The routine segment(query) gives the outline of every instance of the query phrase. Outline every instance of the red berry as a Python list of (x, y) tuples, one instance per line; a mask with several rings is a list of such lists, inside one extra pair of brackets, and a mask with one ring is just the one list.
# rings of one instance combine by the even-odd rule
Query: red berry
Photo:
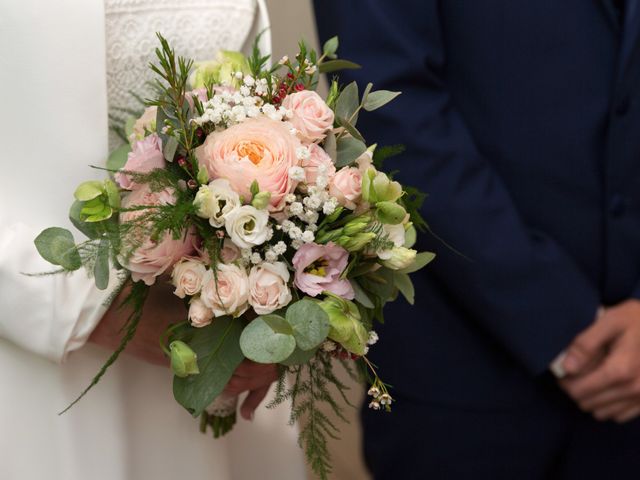
[(288, 73), (287, 76), (289, 79), (294, 79), (294, 75), (292, 73)]
[(273, 97), (272, 100), (275, 103), (279, 103), (283, 100), (280, 98), (281, 97), (277, 95)]
[(304, 85), (299, 83), (295, 85), (295, 90), (299, 92), (305, 89)]
[(196, 131), (196, 135), (199, 137), (202, 137), (204, 134), (204, 130), (200, 127), (198, 127)]
[(186, 164), (186, 160), (184, 156), (180, 156), (177, 158), (177, 162), (179, 166), (184, 168)]

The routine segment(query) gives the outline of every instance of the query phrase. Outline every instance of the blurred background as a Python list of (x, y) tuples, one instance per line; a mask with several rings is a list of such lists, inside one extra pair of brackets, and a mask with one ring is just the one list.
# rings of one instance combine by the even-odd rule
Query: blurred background
[[(284, 55), (293, 56), (297, 51), (297, 45), (300, 39), (304, 39), (307, 44), (312, 46), (318, 50), (318, 42), (311, 0), (266, 0), (271, 20), (271, 30), (273, 41), (273, 58), (275, 62)], [(347, 408), (346, 415), (350, 423), (346, 424), (339, 419), (333, 420), (341, 429), (341, 440), (332, 442), (330, 448), (334, 466), (333, 478), (337, 480), (363, 480), (371, 478), (367, 475), (362, 458), (360, 422), (357, 408)], [(351, 386), (350, 399), (353, 404), (359, 407), (362, 400), (363, 392), (362, 387), (350, 380), (346, 374), (340, 377)], [(343, 373), (341, 367), (337, 365), (337, 371)], [(313, 474), (309, 470), (309, 477), (314, 478)], [(321, 88), (326, 84), (322, 83)]]

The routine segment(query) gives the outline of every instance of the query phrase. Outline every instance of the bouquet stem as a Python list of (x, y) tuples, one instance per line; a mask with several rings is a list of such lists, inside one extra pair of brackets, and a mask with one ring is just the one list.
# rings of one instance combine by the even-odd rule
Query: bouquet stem
[(200, 431), (205, 434), (209, 426), (212, 430), (214, 438), (218, 438), (226, 434), (231, 431), (236, 422), (236, 413), (238, 401), (238, 396), (221, 393), (202, 414), (200, 418)]

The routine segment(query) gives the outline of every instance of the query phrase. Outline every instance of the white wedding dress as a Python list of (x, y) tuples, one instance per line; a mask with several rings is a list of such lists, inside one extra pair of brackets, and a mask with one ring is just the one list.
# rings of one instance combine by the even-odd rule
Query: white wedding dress
[(149, 78), (144, 64), (156, 43), (154, 31), (160, 31), (174, 44), (178, 53), (200, 59), (210, 58), (218, 48), (240, 49), (255, 30), (267, 22), (263, 4), (257, 11), (253, 0), (107, 0), (3, 0), (0, 4), (0, 135), (0, 360), (0, 479), (20, 480), (158, 480), (182, 478), (203, 479), (304, 479), (306, 472), (294, 429), (287, 426), (287, 407), (271, 411), (260, 407), (252, 423), (241, 421), (229, 436), (217, 440), (199, 433), (197, 422), (172, 399), (171, 372), (123, 355), (93, 391), (63, 416), (56, 415), (82, 390), (108, 356), (107, 350), (84, 343), (105, 310), (106, 293), (97, 291), (83, 271), (69, 276), (27, 277), (19, 273), (52, 270), (36, 253), (32, 240), (41, 229), (54, 225), (70, 228), (66, 213), (72, 199), (72, 189), (83, 180), (100, 176), (87, 166), (103, 164), (108, 148), (108, 110), (131, 105), (130, 91)]

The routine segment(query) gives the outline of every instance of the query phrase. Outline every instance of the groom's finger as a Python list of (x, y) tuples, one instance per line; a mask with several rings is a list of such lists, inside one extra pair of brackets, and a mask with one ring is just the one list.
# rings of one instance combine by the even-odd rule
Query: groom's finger
[(638, 399), (640, 396), (637, 391), (633, 388), (633, 384), (628, 383), (624, 383), (603, 391), (602, 391), (595, 394), (580, 401), (579, 404), (580, 408), (584, 411), (594, 411), (612, 403), (624, 400)]
[(575, 375), (583, 373), (586, 368), (605, 353), (608, 345), (620, 334), (622, 330), (620, 325), (613, 319), (604, 316), (599, 320), (595, 321), (590, 327), (576, 337), (567, 350), (562, 364), (567, 375)]
[(240, 410), (242, 417), (247, 420), (252, 420), (254, 412), (263, 400), (269, 391), (270, 385), (266, 385), (250, 392), (243, 403)]
[(574, 399), (579, 402), (633, 380), (626, 368), (623, 368), (627, 362), (624, 356), (613, 353), (593, 371), (585, 375), (574, 378), (568, 378), (560, 381), (561, 385), (570, 395)]

